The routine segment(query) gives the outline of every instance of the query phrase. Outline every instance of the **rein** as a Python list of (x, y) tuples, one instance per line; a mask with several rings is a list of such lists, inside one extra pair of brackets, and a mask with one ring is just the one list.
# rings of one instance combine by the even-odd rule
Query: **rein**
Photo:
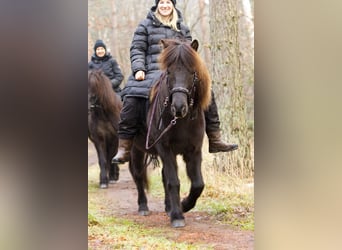
[[(160, 87), (167, 75), (166, 71), (162, 76), (158, 87), (157, 94), (153, 103), (152, 112), (148, 125), (147, 137), (146, 138), (145, 148), (148, 150), (152, 148), (156, 143), (158, 143), (165, 133), (169, 131), (176, 123), (177, 119), (179, 119), (179, 117), (174, 117), (170, 122), (167, 127), (163, 130), (156, 140), (150, 145), (149, 144), (150, 133), (151, 131), (152, 120), (155, 115), (156, 108), (159, 98), (160, 91)], [(189, 103), (189, 108), (190, 110), (193, 106), (194, 102), (194, 96), (196, 88), (195, 84), (199, 81), (198, 80), (196, 72), (194, 74), (193, 83), (191, 88), (190, 91), (187, 89), (183, 87), (177, 87), (170, 90), (170, 94), (169, 95), (165, 100), (163, 104), (164, 108), (162, 112), (163, 113), (165, 109), (169, 104), (169, 96), (172, 96), (173, 93), (180, 92), (184, 93), (190, 98)]]
[[(152, 121), (155, 114), (157, 104), (159, 99), (159, 95), (160, 93), (159, 89), (165, 78), (167, 74), (166, 75), (166, 71), (162, 76), (162, 77), (159, 84), (157, 94), (153, 103), (152, 112), (149, 122), (148, 126), (148, 130), (147, 134), (145, 147), (147, 150), (153, 147), (162, 137), (165, 133), (171, 129), (171, 127), (175, 125), (178, 118), (176, 117), (172, 120), (170, 122), (168, 126), (167, 127), (151, 145), (149, 145), (149, 141), (151, 129)], [(167, 99), (164, 103), (164, 107), (166, 107), (168, 105), (168, 101)]]

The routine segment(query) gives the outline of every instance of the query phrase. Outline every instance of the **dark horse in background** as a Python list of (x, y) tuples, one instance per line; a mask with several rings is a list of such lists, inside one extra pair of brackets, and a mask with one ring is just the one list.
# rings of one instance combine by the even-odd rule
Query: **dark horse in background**
[(113, 90), (109, 78), (100, 70), (95, 71), (88, 71), (88, 136), (95, 146), (97, 153), (100, 169), (100, 188), (108, 188), (108, 183), (115, 183), (119, 177), (119, 169), (117, 164), (111, 162), (112, 157), (117, 153), (118, 145), (118, 139), (117, 132), (118, 128), (119, 116), (122, 106), (121, 99)]
[[(129, 168), (137, 187), (138, 197), (139, 214), (148, 216), (149, 212), (145, 190), (148, 186), (146, 167), (146, 152), (151, 155), (159, 156), (162, 162), (162, 177), (165, 194), (165, 211), (169, 214), (172, 227), (182, 227), (186, 225), (183, 214), (194, 207), (204, 188), (204, 183), (201, 172), (202, 152), (202, 146), (205, 129), (204, 111), (211, 102), (211, 80), (207, 69), (197, 52), (198, 44), (197, 39), (191, 43), (177, 40), (162, 40), (163, 50), (159, 58), (162, 73), (151, 92), (151, 99), (146, 122), (147, 128), (136, 136), (132, 147)], [(186, 171), (191, 183), (189, 195), (180, 202), (180, 182), (178, 176), (177, 155), (182, 155), (186, 166)]]

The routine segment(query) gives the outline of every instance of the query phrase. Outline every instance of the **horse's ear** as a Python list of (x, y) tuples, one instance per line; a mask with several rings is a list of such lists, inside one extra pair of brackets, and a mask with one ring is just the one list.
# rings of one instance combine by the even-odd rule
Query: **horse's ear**
[(196, 39), (192, 41), (191, 46), (195, 51), (197, 51), (199, 46), (199, 44), (198, 39), (197, 41)]
[(166, 40), (162, 39), (161, 38), (160, 43), (162, 47), (162, 49), (163, 49), (167, 48), (169, 44)]

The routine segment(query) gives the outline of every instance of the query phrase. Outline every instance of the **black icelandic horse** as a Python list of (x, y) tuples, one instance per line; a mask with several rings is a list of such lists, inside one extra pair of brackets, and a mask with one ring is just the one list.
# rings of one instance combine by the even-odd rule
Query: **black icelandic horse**
[[(184, 213), (192, 209), (195, 205), (204, 188), (204, 183), (201, 172), (202, 152), (201, 152), (205, 128), (204, 110), (209, 106), (211, 99), (211, 80), (207, 69), (197, 52), (198, 46), (198, 41), (188, 42), (168, 39), (161, 41), (163, 48), (159, 58), (162, 73), (152, 90), (146, 123), (148, 129), (142, 131), (135, 137), (130, 159), (129, 168), (137, 187), (138, 193), (138, 210), (140, 215), (149, 215), (145, 191), (148, 187), (146, 164), (146, 152), (150, 155), (159, 156), (162, 162), (162, 177), (165, 194), (165, 210), (170, 217), (172, 227), (185, 227)], [(186, 166), (186, 171), (191, 183), (189, 195), (180, 202), (180, 182), (178, 176), (177, 155), (182, 155)]]
[(108, 183), (115, 183), (119, 178), (119, 168), (117, 164), (111, 162), (112, 157), (117, 153), (118, 147), (118, 139), (117, 132), (118, 128), (119, 116), (122, 106), (121, 98), (113, 91), (109, 78), (100, 69), (95, 71), (88, 71), (88, 136), (95, 146), (97, 152), (99, 167), (100, 165), (100, 188), (108, 188)]

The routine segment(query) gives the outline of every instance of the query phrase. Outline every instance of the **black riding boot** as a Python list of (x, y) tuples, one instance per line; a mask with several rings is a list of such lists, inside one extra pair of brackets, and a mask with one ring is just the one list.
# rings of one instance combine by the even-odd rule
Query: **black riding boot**
[(238, 145), (236, 144), (227, 143), (221, 139), (221, 136), (220, 131), (211, 131), (213, 132), (208, 132), (207, 135), (209, 139), (209, 152), (212, 153), (223, 152), (227, 152), (232, 151), (238, 149)]
[(206, 128), (206, 132), (209, 140), (209, 152), (211, 153), (232, 151), (238, 149), (238, 145), (236, 144), (231, 144), (226, 142), (221, 139), (220, 126), (220, 122), (216, 103), (213, 91), (212, 92), (212, 100), (208, 110), (205, 111)]
[(141, 118), (142, 106), (146, 103), (146, 99), (140, 98), (130, 97), (125, 98), (123, 103), (123, 107), (120, 113), (120, 118), (118, 134), (119, 138), (119, 145), (117, 154), (112, 158), (112, 163), (116, 163), (121, 164), (126, 162), (130, 160), (130, 152), (133, 142), (133, 140), (138, 130), (138, 122)]

